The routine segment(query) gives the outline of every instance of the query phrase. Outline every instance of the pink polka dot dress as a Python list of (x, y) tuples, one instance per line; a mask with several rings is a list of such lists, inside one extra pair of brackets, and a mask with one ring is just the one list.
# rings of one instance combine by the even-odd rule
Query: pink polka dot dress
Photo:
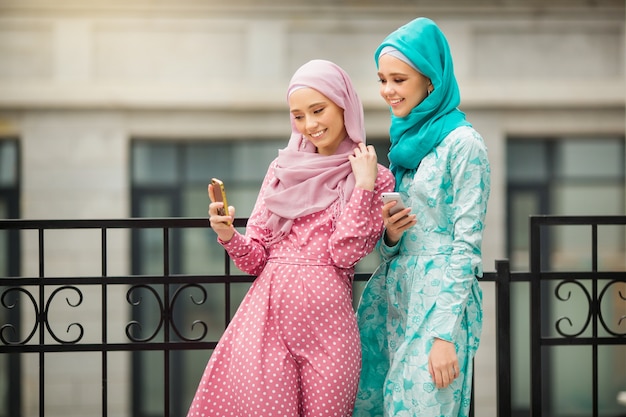
[[(372, 251), (383, 230), (380, 193), (393, 190), (394, 180), (388, 169), (379, 165), (375, 191), (355, 188), (341, 213), (334, 216), (329, 209), (296, 219), (288, 236), (267, 248), (263, 238), (266, 229), (255, 225), (255, 218), (265, 211), (262, 199), (258, 200), (244, 235), (236, 233), (228, 243), (222, 243), (239, 269), (257, 277), (211, 356), (189, 409), (188, 416), (221, 417), (276, 416), (299, 417), (351, 417), (358, 385), (361, 365), (360, 341), (352, 300), (352, 283), (355, 264)], [(271, 166), (260, 194), (273, 174)]]

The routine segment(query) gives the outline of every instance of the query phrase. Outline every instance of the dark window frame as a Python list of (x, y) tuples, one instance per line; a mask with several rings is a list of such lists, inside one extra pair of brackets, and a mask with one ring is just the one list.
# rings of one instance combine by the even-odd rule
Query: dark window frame
[[(8, 367), (3, 378), (8, 378), (8, 384), (7, 401), (8, 409), (0, 412), (0, 417), (19, 416), (22, 405), (21, 403), (22, 393), (21, 354), (16, 353), (14, 354), (9, 354), (8, 363)], [(12, 219), (20, 219), (21, 159), (21, 151), (19, 139), (15, 137), (0, 137), (0, 143), (5, 142), (12, 142), (16, 149), (16, 176), (15, 183), (7, 186), (0, 183), (0, 201), (6, 202), (7, 212), (7, 218)], [(10, 230), (6, 231), (9, 243), (6, 256), (8, 261), (7, 270), (9, 277), (19, 277), (21, 273), (20, 260), (20, 234), (18, 230)], [(7, 323), (14, 326), (20, 328), (21, 315), (19, 309), (8, 309), (7, 314)]]
[[(555, 187), (566, 183), (571, 184), (584, 184), (605, 183), (614, 181), (620, 184), (624, 190), (626, 186), (626, 137), (617, 135), (598, 135), (597, 140), (612, 140), (621, 145), (620, 159), (621, 164), (620, 175), (594, 178), (576, 177), (564, 178), (555, 171), (559, 143), (574, 141), (589, 141), (594, 139), (587, 135), (579, 137), (569, 136), (565, 137), (546, 136), (542, 137), (531, 137), (511, 136), (506, 139), (507, 148), (511, 143), (542, 143), (545, 148), (547, 166), (545, 170), (547, 177), (537, 180), (511, 180), (508, 170), (506, 174), (506, 230), (507, 234), (505, 238), (507, 259), (511, 259), (514, 248), (513, 223), (512, 217), (514, 212), (513, 203), (515, 194), (533, 192), (537, 199), (540, 212), (531, 214), (554, 215), (550, 197)], [(551, 246), (547, 232), (541, 236), (541, 251), (542, 269), (550, 270), (550, 256)], [(552, 410), (552, 394), (554, 389), (547, 383), (543, 388), (544, 390), (543, 403), (547, 410)], [(545, 365), (543, 372), (543, 380), (550, 380), (552, 373), (550, 365), (551, 353), (547, 351), (542, 359)], [(550, 303), (542, 301), (541, 309), (544, 313), (542, 325), (547, 327), (551, 308)], [(512, 410), (513, 417), (526, 417), (530, 415), (530, 409)], [(621, 212), (625, 213), (626, 208), (622, 202)]]

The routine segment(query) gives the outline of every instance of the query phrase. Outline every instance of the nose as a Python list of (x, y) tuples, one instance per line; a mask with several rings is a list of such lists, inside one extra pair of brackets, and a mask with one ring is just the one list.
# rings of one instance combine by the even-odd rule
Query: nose
[(386, 83), (381, 85), (381, 91), (383, 95), (388, 96), (393, 95), (395, 92), (391, 83)]
[(305, 128), (310, 131), (312, 130), (310, 129), (316, 128), (318, 124), (317, 118), (315, 117), (307, 117), (306, 120)]

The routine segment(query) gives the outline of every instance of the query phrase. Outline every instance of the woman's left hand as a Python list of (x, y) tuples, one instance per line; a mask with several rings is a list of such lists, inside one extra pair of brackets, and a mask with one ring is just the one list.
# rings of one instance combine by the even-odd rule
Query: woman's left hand
[(349, 158), (356, 182), (355, 186), (366, 190), (373, 191), (375, 186), (378, 171), (377, 156), (374, 147), (371, 145), (367, 146), (363, 143), (360, 143), (354, 150), (354, 154), (349, 156)]
[[(215, 202), (215, 191), (212, 184), (208, 184), (208, 194), (211, 201), (208, 212), (210, 225), (211, 227), (217, 234), (220, 239), (225, 242), (229, 241), (233, 236), (235, 232), (234, 226), (232, 224), (233, 219), (234, 221), (235, 208), (232, 206), (224, 208), (223, 202)], [(227, 216), (218, 214), (218, 209), (225, 209), (228, 214)]]
[(449, 385), (458, 377), (460, 372), (459, 367), (458, 360), (454, 343), (443, 340), (444, 339), (435, 338), (429, 357), (428, 366), (429, 364), (429, 371), (438, 389), (446, 388)]

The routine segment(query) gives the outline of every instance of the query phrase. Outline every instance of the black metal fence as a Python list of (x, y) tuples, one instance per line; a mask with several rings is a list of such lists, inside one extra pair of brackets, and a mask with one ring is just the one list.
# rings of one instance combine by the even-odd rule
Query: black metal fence
[[(154, 218), (148, 219), (92, 220), (0, 220), (0, 231), (11, 232), (33, 230), (37, 233), (37, 276), (0, 276), (0, 357), (9, 358), (5, 362), (7, 416), (24, 417), (20, 359), (22, 354), (36, 354), (38, 363), (38, 416), (46, 416), (46, 362), (54, 352), (94, 352), (101, 357), (100, 368), (101, 380), (93, 383), (101, 385), (101, 410), (93, 415), (109, 416), (109, 357), (116, 352), (159, 352), (163, 359), (163, 393), (162, 416), (172, 416), (172, 356), (174, 352), (213, 349), (218, 340), (207, 340), (207, 324), (197, 320), (184, 325), (200, 330), (193, 338), (185, 332), (176, 316), (177, 308), (183, 302), (181, 294), (191, 290), (202, 295), (197, 299), (190, 297), (193, 303), (203, 303), (207, 295), (203, 285), (209, 283), (223, 284), (225, 288), (224, 313), (227, 325), (231, 310), (230, 288), (233, 284), (253, 282), (253, 276), (231, 274), (231, 261), (224, 255), (224, 275), (175, 275), (170, 273), (169, 254), (170, 230), (180, 228), (207, 228), (207, 220), (203, 218)], [(587, 345), (592, 347), (593, 389), (593, 417), (599, 417), (598, 347), (604, 345), (626, 345), (626, 331), (620, 330), (626, 323), (624, 316), (615, 323), (608, 323), (602, 312), (602, 302), (609, 290), (626, 282), (625, 271), (603, 272), (598, 270), (598, 225), (626, 225), (626, 216), (595, 216), (573, 217), (535, 216), (530, 219), (531, 264), (530, 272), (511, 272), (509, 262), (505, 260), (495, 262), (495, 272), (486, 272), (481, 281), (494, 283), (496, 307), (496, 360), (497, 412), (499, 417), (512, 417), (511, 373), (511, 283), (530, 282), (531, 405), (530, 416), (547, 416), (546, 383), (542, 377), (545, 349), (560, 345)], [(101, 261), (98, 276), (62, 277), (46, 276), (46, 233), (56, 229), (95, 229), (100, 231)], [(148, 228), (162, 230), (163, 243), (163, 274), (110, 276), (107, 265), (109, 233), (114, 229), (138, 230)], [(548, 253), (546, 227), (560, 225), (589, 225), (593, 262), (591, 270), (582, 272), (553, 272), (542, 270), (542, 259)], [(567, 317), (557, 320), (557, 337), (546, 336), (545, 326), (550, 325), (542, 315), (548, 290), (541, 286), (545, 281), (556, 282), (555, 296), (559, 297), (560, 286), (574, 284), (582, 288), (588, 301), (588, 316), (582, 329), (573, 333), (562, 332), (561, 324)], [(110, 288), (121, 285), (125, 290), (127, 307), (141, 302), (132, 295), (140, 289), (149, 292), (159, 307), (158, 319), (152, 326), (153, 332), (144, 337), (137, 337), (133, 329), (143, 325), (135, 320), (124, 323), (110, 323), (110, 306), (121, 301), (109, 299)], [(101, 331), (97, 342), (84, 341), (85, 320), (79, 316), (67, 326), (65, 333), (59, 332), (50, 317), (51, 306), (62, 296), (69, 307), (78, 307), (83, 301), (83, 292), (86, 287), (100, 288), (100, 317), (89, 321), (99, 320)], [(126, 341), (110, 340), (109, 331), (112, 326), (124, 326)], [(367, 281), (370, 273), (357, 273), (355, 281)], [(619, 289), (617, 299), (626, 303), (626, 294)], [(247, 219), (236, 219), (235, 227), (244, 227)], [(34, 322), (29, 322), (19, 311), (28, 311)], [(21, 262), (34, 262), (22, 256)], [(584, 333), (591, 326), (591, 336)], [(590, 288), (582, 281), (591, 282)], [(133, 409), (132, 416), (140, 415)], [(598, 325), (603, 329), (600, 335)]]
[[(582, 363), (590, 362), (591, 372), (592, 417), (600, 417), (600, 383), (604, 378), (599, 377), (599, 348), (605, 346), (626, 345), (626, 271), (623, 264), (621, 270), (602, 271), (600, 267), (600, 228), (617, 232), (616, 242), (623, 246), (614, 252), (622, 254), (621, 261), (626, 260), (625, 234), (626, 216), (531, 216), (530, 221), (530, 271), (528, 278), (530, 285), (530, 314), (531, 416), (548, 415), (549, 407), (549, 375), (546, 371), (545, 362), (555, 348), (561, 346), (588, 346), (591, 350), (591, 357), (579, 356)], [(565, 227), (586, 227), (586, 237), (591, 251), (589, 267), (574, 271), (555, 271), (549, 261), (554, 235), (549, 229)], [(568, 316), (547, 316), (550, 309), (550, 298), (564, 302), (570, 300), (575, 289), (587, 303), (580, 306), (583, 311), (581, 325), (576, 327), (574, 319)], [(622, 306), (614, 310), (624, 314), (612, 323), (603, 306), (611, 301)], [(624, 360), (615, 362), (613, 369), (617, 375), (626, 378), (626, 354)], [(523, 278), (517, 274), (512, 274), (512, 279)], [(572, 363), (575, 369), (580, 364)]]

